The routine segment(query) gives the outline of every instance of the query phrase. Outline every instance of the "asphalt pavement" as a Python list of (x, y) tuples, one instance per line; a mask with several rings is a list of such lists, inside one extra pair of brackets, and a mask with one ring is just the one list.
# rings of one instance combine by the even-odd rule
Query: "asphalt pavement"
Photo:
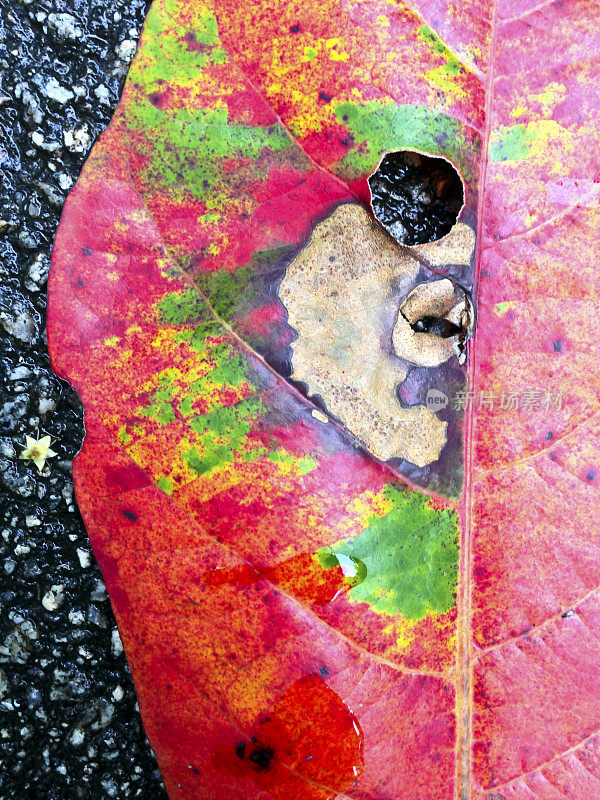
[[(83, 413), (77, 397), (50, 369), (45, 336), (46, 285), (52, 244), (64, 200), (97, 136), (109, 123), (148, 8), (145, 0), (35, 0), (0, 0), (0, 659), (0, 800), (61, 800), (106, 798), (160, 800), (167, 798), (153, 754), (144, 735), (133, 685), (99, 569), (95, 563), (73, 493), (71, 465), (83, 438)], [(50, 435), (56, 456), (48, 459), (42, 474), (31, 460), (19, 459), (28, 441)]]

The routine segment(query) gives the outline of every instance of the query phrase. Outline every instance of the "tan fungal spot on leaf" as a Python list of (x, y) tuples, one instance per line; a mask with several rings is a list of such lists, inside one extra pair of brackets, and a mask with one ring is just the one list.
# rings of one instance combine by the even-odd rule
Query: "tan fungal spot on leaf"
[(434, 242), (416, 246), (411, 248), (434, 267), (440, 267), (450, 264), (469, 266), (474, 251), (476, 238), (473, 229), (468, 225), (462, 222), (456, 224), (447, 235)]
[(308, 244), (289, 266), (280, 287), (279, 295), (287, 310), (289, 323), (298, 333), (292, 347), (293, 379), (306, 383), (310, 395), (320, 395), (330, 412), (340, 419), (351, 433), (379, 459), (403, 458), (421, 467), (437, 460), (446, 441), (446, 424), (424, 406), (402, 407), (395, 392), (408, 373), (409, 365), (392, 351), (391, 338), (401, 300), (413, 287), (421, 264), (408, 250), (400, 248), (375, 224), (367, 211), (359, 204), (343, 204), (316, 227)]

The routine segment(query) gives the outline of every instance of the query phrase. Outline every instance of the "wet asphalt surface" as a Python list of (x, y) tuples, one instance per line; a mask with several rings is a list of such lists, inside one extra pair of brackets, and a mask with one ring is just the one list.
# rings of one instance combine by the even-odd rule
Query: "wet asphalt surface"
[[(73, 392), (53, 375), (49, 365), (44, 328), (47, 278), (51, 249), (62, 206), (95, 139), (110, 121), (147, 9), (146, 0), (0, 0), (0, 651), (0, 800), (61, 800), (103, 798), (167, 800), (155, 760), (143, 732), (133, 686), (102, 579), (74, 500), (70, 464), (83, 438), (82, 407)], [(27, 436), (51, 435), (56, 453), (41, 475), (31, 461), (19, 460)]]

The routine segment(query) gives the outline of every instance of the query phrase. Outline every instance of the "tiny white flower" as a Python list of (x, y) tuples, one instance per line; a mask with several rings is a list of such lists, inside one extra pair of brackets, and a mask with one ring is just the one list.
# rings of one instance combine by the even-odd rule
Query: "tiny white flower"
[(52, 438), (48, 435), (36, 440), (26, 434), (26, 445), (19, 457), (20, 460), (28, 460), (33, 461), (38, 468), (40, 474), (45, 466), (46, 459), (57, 456), (57, 454), (50, 447)]

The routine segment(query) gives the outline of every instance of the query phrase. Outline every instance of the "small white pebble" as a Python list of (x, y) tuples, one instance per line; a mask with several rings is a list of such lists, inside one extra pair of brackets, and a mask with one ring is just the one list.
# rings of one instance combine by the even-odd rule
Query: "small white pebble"
[(27, 515), (25, 519), (26, 526), (30, 528), (39, 526), (42, 524), (40, 519), (38, 517), (31, 515)]
[(110, 93), (107, 87), (103, 84), (99, 84), (98, 86), (94, 88), (94, 93), (95, 95), (101, 103), (107, 103), (110, 97)]
[(78, 626), (84, 623), (85, 617), (82, 611), (78, 610), (71, 610), (68, 615), (69, 622), (74, 625)]
[(73, 92), (60, 85), (55, 78), (51, 78), (47, 83), (43, 91), (51, 99), (62, 105), (74, 98)]
[(71, 734), (70, 739), (71, 744), (75, 746), (82, 744), (85, 738), (85, 734), (82, 730), (78, 728), (74, 728)]
[(77, 548), (77, 553), (81, 567), (84, 569), (90, 567), (92, 563), (92, 559), (91, 554), (87, 551), (81, 548)]
[(324, 413), (317, 409), (313, 409), (311, 413), (314, 418), (323, 423), (328, 423), (329, 419)]
[(135, 52), (137, 46), (135, 40), (127, 39), (118, 44), (117, 51), (121, 59), (127, 61), (131, 60)]
[(31, 370), (27, 366), (23, 365), (19, 365), (12, 370), (9, 376), (10, 380), (20, 380), (25, 379), (31, 376)]
[(111, 651), (114, 656), (119, 656), (123, 651), (123, 647), (121, 639), (118, 631), (115, 627), (112, 632), (111, 637)]
[(113, 690), (112, 694), (112, 698), (117, 702), (122, 700), (124, 696), (124, 692), (123, 688), (119, 685)]
[(62, 488), (61, 494), (67, 505), (71, 504), (73, 500), (73, 486), (70, 482)]
[(52, 585), (50, 589), (46, 593), (42, 599), (42, 604), (48, 611), (53, 611), (59, 608), (64, 601), (64, 585)]
[(49, 398), (40, 398), (38, 404), (38, 413), (43, 416), (49, 412), (55, 410), (56, 406), (55, 401)]

